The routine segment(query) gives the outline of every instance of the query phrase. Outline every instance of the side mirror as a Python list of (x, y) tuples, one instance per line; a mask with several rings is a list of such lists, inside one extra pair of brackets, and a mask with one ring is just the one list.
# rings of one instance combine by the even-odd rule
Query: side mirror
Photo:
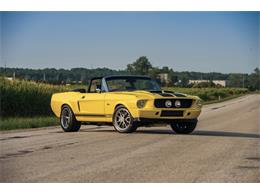
[(96, 93), (101, 93), (101, 89), (97, 88), (96, 89)]

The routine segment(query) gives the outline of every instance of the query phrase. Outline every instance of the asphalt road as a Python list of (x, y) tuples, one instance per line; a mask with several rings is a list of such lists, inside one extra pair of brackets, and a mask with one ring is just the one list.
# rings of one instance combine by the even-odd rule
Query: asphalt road
[(194, 133), (189, 135), (176, 135), (167, 127), (139, 128), (135, 134), (121, 134), (114, 131), (112, 127), (83, 126), (80, 132), (72, 133), (63, 133), (60, 127), (56, 127), (25, 130), (18, 130), (1, 133), (0, 142), (0, 182), (7, 182), (260, 182), (260, 149), (259, 145), (260, 135), (260, 95), (249, 95), (221, 103), (204, 106), (202, 114), (199, 119), (199, 123)]

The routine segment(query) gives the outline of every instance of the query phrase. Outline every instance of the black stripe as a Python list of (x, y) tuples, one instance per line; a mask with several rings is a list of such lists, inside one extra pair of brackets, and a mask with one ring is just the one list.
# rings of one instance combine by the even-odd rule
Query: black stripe
[(85, 116), (98, 117), (104, 117), (107, 115), (99, 114), (75, 114), (75, 116)]

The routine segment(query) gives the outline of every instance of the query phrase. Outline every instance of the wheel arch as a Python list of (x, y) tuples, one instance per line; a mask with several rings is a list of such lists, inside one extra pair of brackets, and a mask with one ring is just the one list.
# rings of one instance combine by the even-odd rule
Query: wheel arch
[(66, 106), (68, 106), (72, 111), (74, 115), (73, 107), (67, 102), (66, 103), (62, 103), (60, 107), (60, 111), (59, 115), (60, 115), (63, 107)]
[(121, 103), (117, 103), (114, 108), (114, 111), (118, 108), (116, 107), (123, 106), (127, 108), (124, 104)]
[(131, 110), (130, 106), (126, 105), (128, 104), (121, 103), (117, 103), (114, 108), (113, 113), (114, 113), (116, 109), (120, 106), (121, 106), (125, 107), (131, 114)]
[(125, 103), (119, 102), (117, 103), (116, 103), (114, 107), (113, 114), (114, 115), (115, 110), (120, 106), (122, 106), (126, 108), (134, 118), (138, 116), (137, 111), (138, 113), (137, 109), (133, 108), (130, 103), (130, 105), (129, 105)]

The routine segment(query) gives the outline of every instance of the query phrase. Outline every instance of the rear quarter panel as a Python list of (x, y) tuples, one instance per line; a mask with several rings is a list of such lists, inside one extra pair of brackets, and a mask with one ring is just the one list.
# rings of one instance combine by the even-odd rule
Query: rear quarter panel
[(52, 110), (57, 117), (60, 117), (61, 109), (64, 104), (65, 104), (69, 105), (71, 109), (72, 109), (74, 113), (78, 113), (79, 111), (77, 101), (80, 97), (82, 95), (78, 92), (66, 92), (64, 93), (56, 93), (52, 95), (51, 102), (51, 106)]

